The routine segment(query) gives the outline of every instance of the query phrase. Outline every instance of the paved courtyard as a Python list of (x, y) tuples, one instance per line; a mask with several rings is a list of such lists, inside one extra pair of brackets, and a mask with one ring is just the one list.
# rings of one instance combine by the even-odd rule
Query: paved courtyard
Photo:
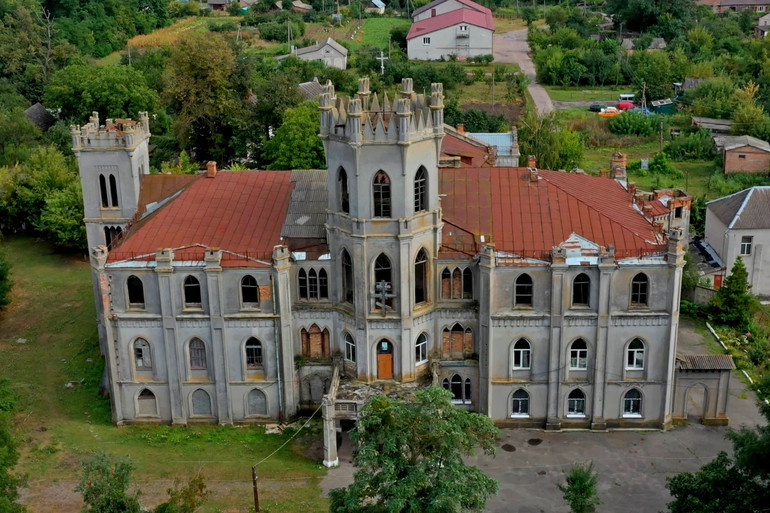
[[(582, 432), (547, 432), (540, 430), (526, 430), (506, 429), (501, 432), (500, 448), (494, 457), (476, 456), (468, 460), (499, 481), (499, 493), (488, 502), (487, 511), (498, 513), (560, 513), (569, 511), (557, 486), (564, 481), (564, 473), (573, 463), (593, 461), (599, 476), (599, 494), (602, 501), (598, 511), (632, 513), (656, 513), (664, 510), (671, 499), (665, 486), (666, 478), (683, 471), (693, 471), (710, 461), (722, 450), (729, 451), (732, 445), (723, 437), (728, 428), (708, 427), (694, 422), (665, 432), (653, 431), (614, 431), (606, 433)], [(731, 377), (728, 410), (731, 428), (763, 422), (755, 405), (755, 396), (747, 390), (736, 373)], [(353, 467), (350, 462), (350, 442), (346, 438), (340, 448), (340, 467), (330, 470), (322, 483), (325, 494), (329, 489), (347, 485), (352, 479)], [(707, 353), (707, 349), (700, 336), (685, 322), (680, 332), (679, 346), (682, 353)]]

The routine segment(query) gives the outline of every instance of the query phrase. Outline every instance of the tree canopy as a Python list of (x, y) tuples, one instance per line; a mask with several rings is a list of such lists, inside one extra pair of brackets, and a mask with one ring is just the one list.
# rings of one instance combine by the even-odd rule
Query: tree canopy
[(317, 135), (320, 131), (320, 114), (317, 106), (314, 102), (308, 101), (296, 107), (288, 109), (285, 113), (283, 123), (276, 131), (274, 137), (267, 142), (264, 147), (266, 156), (271, 162), (269, 169), (319, 169), (325, 167), (324, 149), (321, 141)]
[(451, 401), (452, 394), (441, 388), (429, 388), (416, 393), (413, 402), (381, 396), (372, 397), (364, 408), (356, 430), (351, 433), (351, 438), (357, 446), (354, 457), (357, 469), (352, 484), (346, 488), (332, 490), (330, 511), (337, 513), (383, 512), (394, 513), (442, 513), (452, 511), (481, 510), (490, 496), (497, 491), (498, 483), (479, 469), (465, 464), (462, 457), (473, 453), (475, 448), (480, 447), (485, 454), (494, 454), (499, 431), (488, 417), (458, 409)]
[(733, 264), (731, 272), (724, 280), (721, 286), (709, 302), (709, 309), (714, 318), (720, 323), (737, 327), (739, 329), (746, 329), (750, 323), (754, 308), (754, 299), (749, 291), (748, 274), (742, 259), (739, 255)]

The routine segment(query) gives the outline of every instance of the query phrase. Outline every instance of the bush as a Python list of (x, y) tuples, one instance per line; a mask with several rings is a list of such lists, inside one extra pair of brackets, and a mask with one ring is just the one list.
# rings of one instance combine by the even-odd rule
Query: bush
[(712, 138), (708, 130), (701, 130), (693, 134), (680, 136), (675, 138), (667, 144), (664, 150), (666, 154), (674, 160), (710, 160), (716, 158), (716, 149)]
[(649, 116), (635, 112), (627, 112), (615, 117), (610, 120), (610, 129), (612, 133), (619, 135), (630, 135), (649, 136), (653, 134), (657, 131), (657, 116)]
[(702, 309), (700, 305), (692, 301), (686, 299), (682, 299), (680, 303), (680, 313), (684, 316), (694, 318), (700, 317), (702, 314)]

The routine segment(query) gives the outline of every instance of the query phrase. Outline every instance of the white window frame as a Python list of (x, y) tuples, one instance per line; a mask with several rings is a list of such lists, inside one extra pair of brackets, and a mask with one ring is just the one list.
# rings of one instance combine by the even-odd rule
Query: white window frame
[[(522, 389), (518, 389), (512, 394), (511, 399), (511, 418), (530, 418), (530, 408), (531, 404), (530, 395), (526, 390)], [(514, 401), (523, 402), (521, 401), (526, 401), (527, 408), (526, 409), (526, 413), (516, 412), (514, 406)], [(518, 391), (523, 391), (527, 395), (526, 399), (513, 397)]]
[[(567, 397), (567, 418), (584, 418), (586, 415), (586, 397), (584, 392), (583, 397), (579, 398), (573, 398)], [(582, 407), (578, 410), (577, 405), (582, 404)]]
[[(642, 394), (636, 389), (631, 389), (624, 394), (623, 399), (623, 411), (622, 418), (642, 418), (642, 414), (643, 398)], [(628, 395), (632, 390), (636, 390), (639, 394), (639, 398), (629, 398)], [(638, 411), (636, 412), (633, 411), (633, 405), (636, 404)], [(628, 407), (629, 404), (632, 407)]]
[(430, 45), (431, 43), (431, 38), (429, 37), (423, 37), (423, 45)]
[[(639, 340), (642, 344), (642, 349), (631, 348), (630, 346), (638, 339), (634, 339), (629, 344), (626, 351), (625, 369), (635, 371), (644, 370), (644, 364), (646, 347), (643, 341)], [(641, 359), (641, 364), (639, 364), (639, 359)], [(633, 356), (633, 359), (630, 357)]]
[(349, 333), (345, 333), (345, 360), (352, 363), (356, 363), (356, 345), (354, 339)]
[[(570, 346), (569, 370), (587, 370), (588, 352), (588, 344), (584, 341), (586, 345), (586, 349), (576, 349), (573, 347), (576, 341), (583, 339), (576, 339)], [(573, 361), (577, 361), (575, 365), (573, 365)]]
[[(531, 357), (532, 351), (530, 342), (524, 339), (518, 339), (514, 344), (513, 355), (513, 359), (512, 370), (529, 370), (531, 367)], [(517, 349), (516, 347), (520, 341), (524, 341), (527, 345), (527, 349)], [(526, 355), (526, 367), (523, 363)], [(517, 358), (518, 360), (518, 366), (517, 363)]]
[(752, 253), (753, 240), (753, 236), (742, 236), (741, 238), (739, 255), (744, 256), (750, 256)]
[(418, 337), (415, 349), (415, 354), (416, 364), (419, 365), (428, 362), (428, 343), (427, 338), (423, 333)]

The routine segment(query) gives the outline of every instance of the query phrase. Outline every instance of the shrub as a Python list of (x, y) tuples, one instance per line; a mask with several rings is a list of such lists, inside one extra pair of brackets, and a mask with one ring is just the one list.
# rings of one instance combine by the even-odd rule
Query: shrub
[(615, 117), (610, 120), (610, 129), (612, 133), (620, 135), (630, 135), (649, 136), (655, 133), (657, 128), (657, 117), (653, 116), (647, 116), (643, 114), (635, 112), (626, 112), (621, 115)]
[(675, 160), (710, 160), (716, 157), (716, 149), (710, 134), (707, 130), (701, 130), (697, 132), (689, 135), (677, 137), (667, 144), (664, 151), (669, 156)]
[(701, 316), (702, 311), (701, 306), (694, 302), (686, 299), (682, 299), (680, 305), (680, 313), (684, 316), (694, 318)]

